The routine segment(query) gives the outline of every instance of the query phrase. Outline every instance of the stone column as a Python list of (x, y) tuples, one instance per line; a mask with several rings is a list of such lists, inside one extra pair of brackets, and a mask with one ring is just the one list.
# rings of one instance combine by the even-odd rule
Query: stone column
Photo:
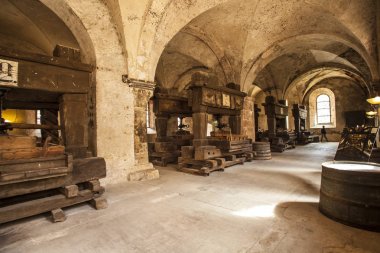
[(134, 151), (135, 157), (134, 172), (129, 174), (129, 181), (136, 181), (149, 180), (159, 178), (159, 174), (158, 170), (153, 167), (152, 163), (149, 162), (148, 157), (147, 134), (147, 107), (149, 100), (153, 95), (154, 83), (144, 82), (146, 81), (134, 80), (130, 79), (127, 81), (129, 86), (133, 88), (134, 102)]
[(243, 109), (241, 113), (242, 123), (242, 134), (247, 136), (253, 140), (255, 139), (255, 127), (254, 108), (254, 103), (253, 98), (249, 97), (245, 97), (244, 100)]

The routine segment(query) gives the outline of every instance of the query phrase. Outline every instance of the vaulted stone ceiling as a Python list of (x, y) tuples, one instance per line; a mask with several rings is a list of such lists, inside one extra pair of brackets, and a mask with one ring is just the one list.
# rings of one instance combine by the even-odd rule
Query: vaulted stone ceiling
[(43, 4), (38, 1), (32, 0), (1, 0), (0, 17), (0, 44), (7, 47), (23, 51), (43, 54), (48, 55), (52, 55), (54, 48), (57, 44), (63, 44), (70, 47), (79, 48), (78, 42), (70, 31), (60, 18), (59, 18)]
[(205, 71), (217, 77), (221, 86), (229, 82), (240, 83), (244, 91), (251, 91), (255, 85), (264, 90), (277, 90), (278, 96), (283, 98), (287, 92), (288, 87), (294, 88), (302, 82), (305, 93), (313, 85), (326, 78), (347, 78), (360, 85), (367, 94), (371, 91), (370, 81), (378, 78), (376, 54), (376, 38), (373, 33), (376, 26), (375, 1), (346, 0), (334, 1), (309, 0), (301, 1), (297, 0), (283, 1), (270, 0), (258, 1), (231, 0), (212, 8), (196, 17), (178, 32), (166, 46), (159, 60), (156, 71), (156, 80), (160, 86), (174, 93), (181, 94), (189, 81), (192, 73), (196, 71)]

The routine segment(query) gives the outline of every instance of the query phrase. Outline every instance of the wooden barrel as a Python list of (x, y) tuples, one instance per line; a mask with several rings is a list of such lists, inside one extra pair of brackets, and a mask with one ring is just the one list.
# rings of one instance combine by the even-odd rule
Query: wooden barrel
[(336, 161), (332, 162), (327, 162), (322, 164), (322, 173), (320, 197), (319, 208), (322, 213), (331, 218), (346, 224), (373, 230), (380, 230), (380, 165), (373, 163), (345, 161)]
[(271, 155), (270, 143), (268, 142), (253, 142), (252, 145), (252, 149), (254, 153), (253, 158), (255, 160), (268, 160), (272, 158)]

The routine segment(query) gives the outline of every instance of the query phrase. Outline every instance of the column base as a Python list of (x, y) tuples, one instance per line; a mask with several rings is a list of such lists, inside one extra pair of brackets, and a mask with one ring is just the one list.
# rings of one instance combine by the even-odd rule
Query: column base
[(159, 177), (159, 171), (156, 169), (155, 169), (151, 163), (147, 163), (149, 164), (137, 165), (135, 167), (135, 171), (131, 173), (130, 173), (128, 177), (129, 181), (144, 181), (158, 179)]

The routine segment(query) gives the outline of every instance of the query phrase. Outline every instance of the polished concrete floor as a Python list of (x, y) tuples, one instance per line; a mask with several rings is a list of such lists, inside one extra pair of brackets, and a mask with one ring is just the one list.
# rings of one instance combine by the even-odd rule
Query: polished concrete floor
[(357, 253), (372, 252), (380, 252), (380, 233), (371, 232), (339, 224), (327, 218), (318, 212), (319, 191), (322, 162), (333, 159), (337, 143), (317, 143), (287, 151), (281, 154), (275, 153), (271, 161), (256, 161), (239, 166), (232, 167), (223, 172), (215, 172), (208, 177), (200, 177), (178, 172), (171, 168), (160, 168), (161, 179), (147, 182), (139, 182), (107, 187), (108, 209), (96, 211), (86, 204), (65, 209), (68, 219), (61, 223), (51, 223), (47, 214), (25, 219), (0, 226), (0, 253), (22, 253), (37, 252), (46, 253), (65, 252), (106, 253), (123, 252), (216, 252), (280, 252), (302, 253), (317, 252), (328, 253), (353, 252)]

